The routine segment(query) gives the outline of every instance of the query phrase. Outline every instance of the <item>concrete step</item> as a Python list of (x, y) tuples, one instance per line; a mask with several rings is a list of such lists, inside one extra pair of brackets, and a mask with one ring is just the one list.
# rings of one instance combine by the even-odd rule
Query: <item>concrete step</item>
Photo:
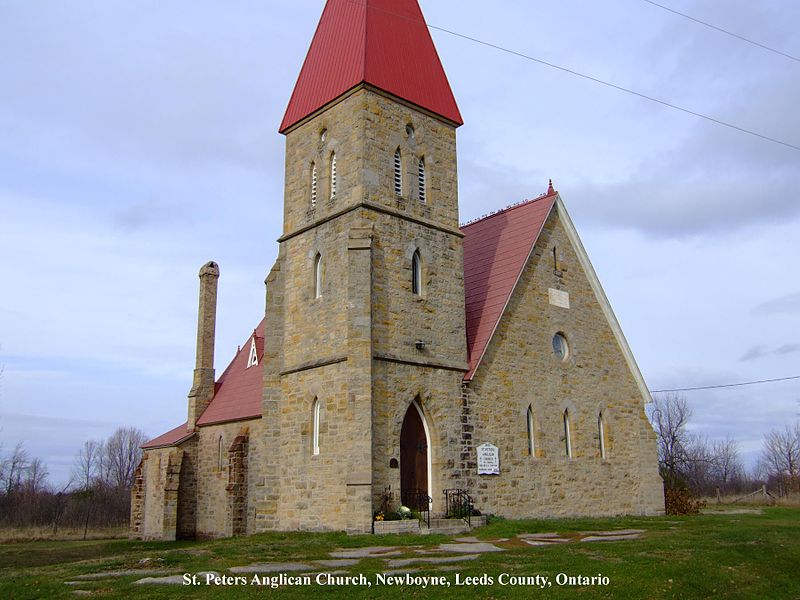
[(486, 524), (486, 516), (471, 517), (471, 525), (468, 525), (464, 519), (457, 519), (432, 518), (429, 529), (423, 525), (421, 528), (421, 533), (431, 534), (435, 533), (447, 535), (455, 535), (461, 533), (467, 533), (476, 527), (480, 527)]

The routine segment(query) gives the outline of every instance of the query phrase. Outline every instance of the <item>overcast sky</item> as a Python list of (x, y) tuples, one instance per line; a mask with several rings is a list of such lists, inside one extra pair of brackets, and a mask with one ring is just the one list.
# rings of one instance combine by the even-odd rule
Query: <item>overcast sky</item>
[[(134, 424), (153, 436), (184, 422), (194, 360), (198, 269), (211, 258), (221, 264), (216, 363), (219, 373), (264, 314), (264, 279), (276, 256), (281, 220), (284, 138), (276, 132), (324, 4), (322, 0), (263, 1), (0, 0), (0, 364), (0, 439), (6, 451), (19, 440), (47, 463), (56, 482), (66, 479), (73, 456), (85, 439), (106, 437), (118, 426)], [(550, 177), (564, 198), (651, 390), (800, 375), (800, 272), (797, 267), (800, 226), (800, 153), (434, 30), (433, 36), (466, 123), (458, 132), (461, 221), (465, 221), (544, 192)], [(749, 45), (637, 0), (543, 2), (539, 0), (422, 0), (428, 22), (541, 58), (800, 146), (800, 63)], [(785, 383), (687, 394), (694, 412), (691, 429), (712, 439), (734, 435), (751, 462), (766, 431), (798, 417), (800, 381)], [(672, 7), (800, 57), (800, 3), (790, 0), (743, 1), (663, 0)]]

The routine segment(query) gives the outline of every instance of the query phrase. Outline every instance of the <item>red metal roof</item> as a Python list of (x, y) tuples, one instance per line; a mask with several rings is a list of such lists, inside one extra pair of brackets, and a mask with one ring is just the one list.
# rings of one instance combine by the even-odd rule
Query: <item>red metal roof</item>
[(367, 83), (430, 111), (458, 125), (463, 124), (459, 110), (417, 0), (328, 0), (295, 87), (280, 128), (281, 133), (359, 84)]
[(482, 358), (544, 224), (556, 200), (556, 194), (551, 187), (544, 196), (504, 210), (460, 228), (464, 234), (464, 276), (469, 370), (464, 379), (471, 380)]
[(182, 442), (191, 437), (195, 433), (187, 431), (187, 423), (185, 423), (145, 443), (142, 447), (144, 449), (149, 449), (168, 446), (173, 446)]
[[(216, 382), (214, 398), (197, 421), (197, 426), (261, 417), (262, 413), (263, 383), (264, 371), (262, 367), (264, 348), (264, 322), (263, 319), (254, 332), (240, 349), (229, 365)], [(253, 336), (255, 337), (259, 365), (247, 368)]]

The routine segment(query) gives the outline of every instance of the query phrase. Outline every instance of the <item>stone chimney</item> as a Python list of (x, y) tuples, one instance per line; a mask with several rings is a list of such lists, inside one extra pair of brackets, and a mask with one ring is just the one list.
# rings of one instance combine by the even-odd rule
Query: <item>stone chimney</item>
[(219, 268), (215, 262), (209, 262), (201, 268), (199, 273), (200, 283), (196, 359), (196, 366), (194, 371), (193, 384), (188, 397), (188, 421), (187, 426), (190, 431), (194, 430), (198, 419), (213, 398), (215, 381), (214, 358), (216, 311)]

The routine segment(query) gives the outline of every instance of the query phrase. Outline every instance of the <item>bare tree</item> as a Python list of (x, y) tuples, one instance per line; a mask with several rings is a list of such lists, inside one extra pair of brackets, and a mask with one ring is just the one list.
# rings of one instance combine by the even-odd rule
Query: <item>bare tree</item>
[(24, 474), (28, 466), (29, 460), (28, 454), (24, 447), (23, 443), (19, 442), (10, 456), (2, 460), (2, 466), (0, 466), (0, 473), (2, 473), (2, 479), (0, 483), (6, 496), (10, 496), (14, 492), (19, 489)]
[(83, 446), (74, 461), (72, 479), (81, 490), (89, 490), (96, 481), (100, 473), (103, 444), (95, 440), (84, 441)]
[(741, 458), (737, 441), (728, 435), (724, 440), (714, 442), (712, 446), (713, 464), (713, 476), (722, 492), (727, 492), (734, 482), (741, 482), (745, 472), (744, 465)]
[(710, 493), (713, 489), (715, 484), (714, 479), (715, 458), (713, 446), (705, 437), (687, 435), (685, 445), (685, 455), (682, 463), (679, 467), (684, 481), (695, 493), (704, 494)]
[(792, 427), (786, 425), (783, 430), (777, 429), (771, 431), (765, 435), (761, 459), (762, 470), (770, 477), (778, 480), (792, 490), (800, 491), (800, 420)]
[(120, 490), (128, 490), (132, 485), (135, 470), (141, 459), (142, 452), (141, 447), (147, 440), (146, 436), (141, 430), (131, 427), (119, 428), (105, 441), (103, 456), (103, 476), (106, 483), (110, 486)]
[(22, 488), (25, 494), (31, 496), (36, 496), (44, 491), (47, 487), (47, 479), (49, 475), (49, 471), (43, 461), (37, 457), (29, 461), (26, 471), (24, 479), (22, 483)]
[(674, 393), (656, 396), (650, 408), (650, 419), (656, 433), (661, 474), (668, 487), (680, 486), (683, 481), (683, 475), (688, 464), (688, 449), (690, 441), (686, 427), (692, 413), (684, 396)]

